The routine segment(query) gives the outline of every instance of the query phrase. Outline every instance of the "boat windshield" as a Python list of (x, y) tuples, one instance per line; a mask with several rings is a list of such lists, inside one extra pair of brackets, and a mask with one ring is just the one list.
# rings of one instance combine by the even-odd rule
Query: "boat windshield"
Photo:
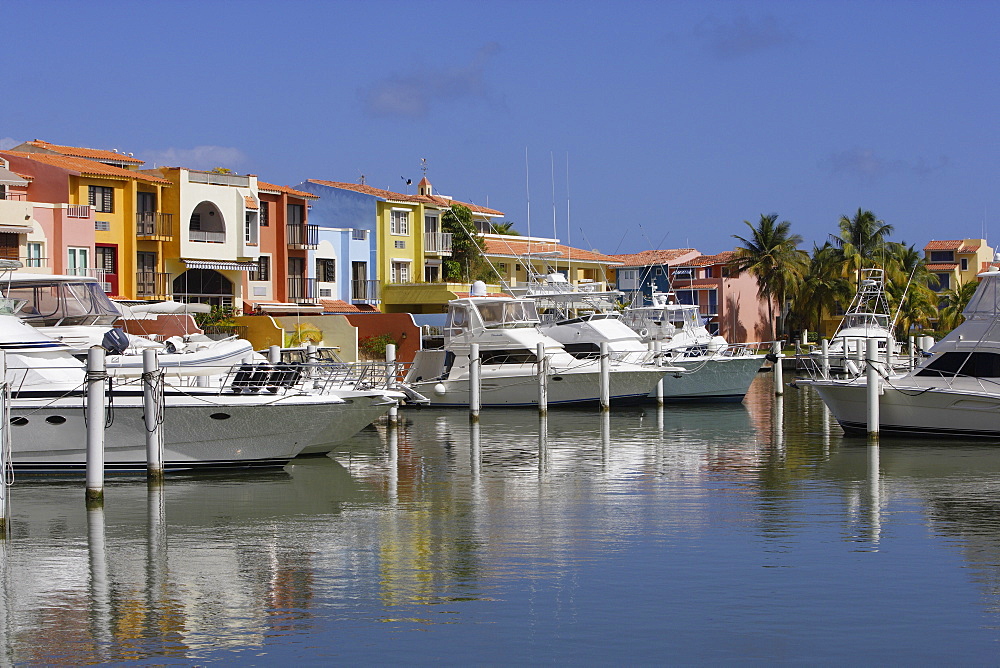
[(24, 300), (25, 304), (17, 314), (24, 320), (35, 326), (46, 326), (93, 325), (110, 326), (121, 317), (119, 310), (103, 291), (100, 283), (84, 281), (75, 282), (15, 283), (10, 285), (6, 292), (6, 298)]
[(979, 318), (994, 318), (1000, 315), (1000, 287), (999, 283), (1000, 275), (984, 275), (977, 289), (962, 314), (968, 319)]
[(889, 324), (888, 315), (879, 314), (855, 313), (845, 315), (842, 324), (842, 329), (853, 328), (874, 328), (887, 329)]
[(535, 303), (530, 300), (509, 300), (505, 301), (478, 303), (476, 305), (485, 327), (489, 328), (510, 327), (534, 327), (540, 322)]

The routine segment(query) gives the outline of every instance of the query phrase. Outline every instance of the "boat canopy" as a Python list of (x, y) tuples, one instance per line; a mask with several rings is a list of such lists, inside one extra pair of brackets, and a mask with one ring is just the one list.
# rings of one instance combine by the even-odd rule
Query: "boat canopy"
[(1000, 272), (990, 271), (979, 275), (981, 282), (963, 312), (966, 319), (972, 319), (981, 318), (992, 319), (1000, 315)]
[(448, 317), (445, 330), (454, 333), (481, 328), (507, 328), (534, 327), (540, 324), (534, 301), (526, 299), (485, 298), (474, 298), (466, 300), (456, 300), (449, 303)]
[(22, 280), (10, 283), (5, 290), (7, 298), (25, 302), (18, 312), (19, 318), (35, 326), (100, 325), (112, 326), (121, 316), (120, 311), (104, 292), (99, 282), (82, 278), (78, 281), (62, 279), (58, 280), (47, 280), (43, 278), (36, 281)]

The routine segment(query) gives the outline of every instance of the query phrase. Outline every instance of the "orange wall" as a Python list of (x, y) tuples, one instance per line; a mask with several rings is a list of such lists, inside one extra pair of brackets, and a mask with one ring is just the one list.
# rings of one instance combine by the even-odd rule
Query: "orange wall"
[(381, 334), (389, 334), (397, 341), (397, 361), (403, 363), (411, 363), (420, 345), (420, 328), (415, 325), (409, 313), (373, 313), (369, 314), (349, 313), (344, 315), (353, 326), (357, 328), (359, 342), (365, 338)]

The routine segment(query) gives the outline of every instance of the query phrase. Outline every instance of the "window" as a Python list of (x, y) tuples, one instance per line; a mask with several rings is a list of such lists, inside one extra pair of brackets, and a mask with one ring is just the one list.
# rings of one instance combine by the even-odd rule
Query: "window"
[(366, 241), (368, 238), (368, 230), (362, 229), (352, 229), (352, 240), (362, 241)]
[(954, 251), (932, 251), (930, 254), (930, 258), (931, 262), (955, 262)]
[(289, 226), (300, 226), (304, 224), (304, 206), (299, 204), (287, 204), (287, 220), (286, 224)]
[(396, 210), (392, 210), (390, 220), (390, 233), (398, 235), (409, 235), (409, 211)]
[(438, 216), (426, 215), (424, 220), (425, 224), (424, 231), (429, 234), (433, 234), (438, 232)]
[(40, 242), (28, 242), (26, 250), (27, 254), (25, 263), (27, 267), (43, 267), (43, 244)]
[(245, 218), (245, 243), (251, 245), (256, 245), (258, 239), (257, 212), (247, 210)]
[(406, 262), (393, 262), (391, 265), (391, 283), (408, 283), (410, 279), (410, 265)]
[(95, 267), (101, 269), (107, 273), (113, 274), (117, 273), (117, 248), (112, 246), (97, 246), (95, 249)]
[(436, 265), (425, 265), (425, 273), (424, 278), (425, 282), (431, 283), (435, 283), (439, 281), (440, 267)]
[(950, 281), (951, 275), (946, 273), (936, 274), (939, 281), (938, 291), (945, 291), (950, 289)]
[(968, 271), (968, 258), (961, 258), (960, 263), (961, 261), (961, 271)]
[(394, 240), (394, 245), (395, 249), (405, 249), (406, 247), (406, 241), (404, 240), (396, 240), (395, 242)]
[(88, 203), (95, 208), (96, 211), (102, 213), (114, 213), (114, 203), (113, 190), (111, 187), (95, 186), (88, 186)]
[(505, 274), (506, 273), (508, 268), (506, 263), (498, 263), (498, 270), (501, 274)]
[(316, 277), (319, 282), (336, 282), (335, 265), (336, 264), (335, 259), (325, 258), (316, 258)]
[(256, 269), (251, 269), (248, 274), (248, 280), (253, 281), (270, 281), (270, 271), (269, 267), (270, 263), (270, 257), (263, 255), (258, 258), (257, 267)]
[(264, 201), (260, 201), (260, 226), (265, 227), (269, 226), (269, 203)]
[(67, 275), (84, 276), (88, 275), (87, 270), (89, 266), (89, 248), (75, 247), (71, 247), (67, 249), (68, 256), (67, 269)]
[(201, 213), (192, 213), (190, 221), (189, 229), (192, 231), (201, 231)]
[(713, 278), (713, 268), (711, 267), (705, 267), (704, 272), (704, 278)]

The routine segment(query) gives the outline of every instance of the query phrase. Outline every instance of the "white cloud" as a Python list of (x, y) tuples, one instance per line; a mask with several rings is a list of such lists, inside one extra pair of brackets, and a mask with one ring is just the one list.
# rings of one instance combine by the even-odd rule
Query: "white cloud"
[(221, 166), (239, 172), (248, 161), (248, 157), (239, 148), (216, 146), (197, 146), (189, 149), (181, 148), (172, 148), (144, 151), (139, 157), (147, 162), (145, 167), (164, 166), (179, 167), (206, 170)]
[(399, 117), (420, 118), (426, 116), (433, 103), (466, 99), (489, 100), (490, 94), (485, 78), (485, 68), (492, 56), (501, 49), (497, 43), (489, 43), (480, 49), (470, 64), (454, 68), (425, 68), (405, 74), (393, 74), (367, 88), (358, 91), (366, 114), (378, 117)]
[(862, 148), (853, 148), (832, 154), (820, 163), (823, 168), (835, 175), (846, 175), (869, 179), (874, 179), (893, 174), (903, 173), (923, 177), (942, 170), (948, 166), (949, 160), (947, 156), (942, 156), (935, 161), (929, 162), (922, 157), (914, 160), (889, 159), (876, 154), (872, 149)]
[(0, 140), (0, 150), (13, 148), (23, 142), (9, 137), (2, 137)]
[(767, 14), (758, 17), (738, 16), (728, 20), (722, 20), (709, 16), (695, 28), (694, 35), (703, 40), (707, 47), (719, 57), (734, 58), (765, 50), (777, 48), (802, 42), (789, 29), (781, 24), (773, 15)]

